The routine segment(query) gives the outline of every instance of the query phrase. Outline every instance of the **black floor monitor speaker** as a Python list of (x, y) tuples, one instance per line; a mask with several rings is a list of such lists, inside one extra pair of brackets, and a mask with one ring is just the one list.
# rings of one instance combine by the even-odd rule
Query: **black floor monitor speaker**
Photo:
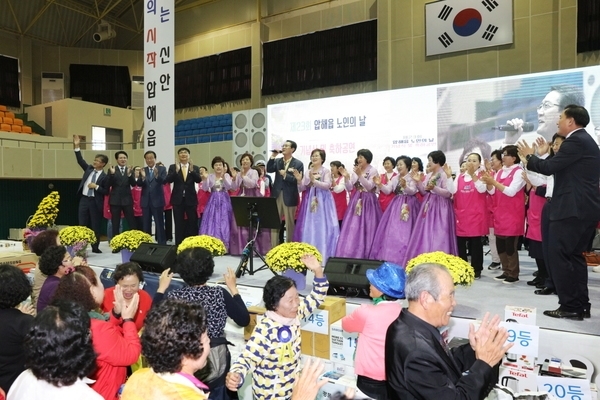
[(176, 256), (176, 246), (172, 245), (162, 245), (151, 243), (142, 243), (132, 255), (130, 261), (139, 263), (143, 271), (160, 273), (167, 268), (171, 268), (171, 272), (175, 272), (173, 268)]
[(384, 263), (384, 261), (365, 259), (331, 257), (326, 263), (324, 271), (330, 284), (328, 295), (333, 295), (347, 297), (353, 297), (370, 298), (369, 293), (369, 288), (370, 284), (366, 276), (367, 269), (376, 269)]

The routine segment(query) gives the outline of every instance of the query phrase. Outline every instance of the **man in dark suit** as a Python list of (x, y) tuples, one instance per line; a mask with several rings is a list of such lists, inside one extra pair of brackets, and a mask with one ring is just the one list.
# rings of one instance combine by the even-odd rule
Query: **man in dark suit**
[(179, 245), (186, 237), (198, 235), (197, 194), (195, 183), (200, 183), (201, 179), (199, 167), (192, 165), (189, 149), (183, 148), (178, 149), (178, 162), (169, 166), (166, 182), (173, 183), (171, 198), (171, 204), (173, 207), (173, 215), (175, 226), (175, 237), (176, 245)]
[(456, 304), (454, 297), (454, 283), (447, 269), (439, 264), (423, 264), (416, 267), (408, 274), (405, 285), (405, 290), (408, 306), (388, 328), (385, 345), (385, 366), (388, 385), (388, 398), (405, 400), (422, 399), (484, 399), (497, 382), (498, 372), (496, 367), (512, 344), (505, 345), (508, 335), (506, 329), (499, 327), (500, 319), (497, 315), (491, 319), (487, 313), (484, 317), (480, 326), (476, 331), (472, 324), (469, 330), (469, 343), (449, 349), (439, 332), (438, 328), (448, 325), (451, 313)]
[(110, 166), (107, 182), (107, 186), (109, 189), (109, 203), (111, 215), (111, 220), (113, 231), (115, 235), (120, 234), (119, 230), (121, 215), (123, 213), (130, 229), (137, 229), (133, 209), (133, 200), (131, 192), (131, 186), (136, 186), (136, 181), (131, 167), (127, 167), (128, 156), (125, 151), (116, 151), (115, 158), (117, 162), (117, 166)]
[[(295, 170), (303, 175), (303, 163), (292, 156), (297, 148), (296, 142), (289, 140), (283, 144), (281, 153), (284, 157), (276, 158), (280, 151), (273, 151), (271, 156), (267, 164), (267, 172), (271, 173), (275, 173), (275, 180), (271, 192), (271, 197), (277, 198), (277, 205), (280, 218), (285, 217), (287, 242), (292, 242), (295, 225), (295, 215), (299, 200), (297, 181), (294, 175)], [(277, 230), (271, 235), (273, 247), (279, 244), (279, 236)]]
[(88, 227), (94, 231), (96, 238), (96, 243), (91, 246), (93, 253), (102, 253), (99, 248), (101, 223), (103, 218), (103, 205), (106, 189), (104, 185), (107, 177), (103, 170), (104, 167), (108, 161), (108, 156), (99, 153), (95, 157), (92, 165), (88, 165), (81, 155), (80, 146), (80, 137), (77, 135), (73, 135), (73, 146), (77, 161), (84, 172), (76, 195), (80, 196), (78, 211), (78, 221), (79, 225)]
[(148, 151), (143, 155), (147, 166), (143, 168), (137, 181), (137, 185), (142, 187), (141, 203), (143, 222), (143, 229), (147, 234), (152, 234), (152, 218), (154, 218), (156, 234), (156, 239), (159, 244), (166, 244), (166, 239), (163, 212), (165, 204), (163, 185), (166, 179), (167, 172), (165, 167), (156, 165), (156, 153), (152, 151)]
[(546, 175), (554, 175), (554, 188), (549, 211), (548, 255), (549, 259), (548, 265), (559, 299), (559, 309), (543, 311), (545, 315), (556, 318), (565, 318), (580, 321), (590, 316), (590, 306), (588, 292), (588, 274), (587, 265), (583, 254), (600, 218), (600, 193), (599, 189), (600, 171), (600, 150), (594, 140), (585, 129), (590, 120), (587, 110), (583, 107), (575, 105), (567, 105), (558, 119), (558, 134), (565, 139), (556, 155), (546, 160), (542, 160), (534, 155), (534, 150), (524, 141), (519, 143), (519, 152), (524, 156), (529, 170)]

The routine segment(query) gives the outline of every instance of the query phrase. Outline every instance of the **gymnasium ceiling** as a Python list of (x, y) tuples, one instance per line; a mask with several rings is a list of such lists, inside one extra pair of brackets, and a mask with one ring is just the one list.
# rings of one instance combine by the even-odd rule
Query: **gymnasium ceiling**
[[(143, 12), (145, 0), (0, 0), (0, 31), (24, 36), (49, 45), (84, 48), (135, 50), (143, 50)], [(92, 38), (101, 20), (109, 22), (115, 29), (117, 33), (116, 38), (97, 43)], [(176, 12), (213, 3), (220, 0), (175, 0)]]

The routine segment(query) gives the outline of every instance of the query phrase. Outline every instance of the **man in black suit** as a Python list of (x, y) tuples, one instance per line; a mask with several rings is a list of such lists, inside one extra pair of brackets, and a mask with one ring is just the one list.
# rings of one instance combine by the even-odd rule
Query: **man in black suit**
[(125, 151), (116, 151), (115, 158), (117, 162), (117, 166), (110, 166), (107, 182), (107, 186), (109, 189), (109, 203), (111, 215), (111, 220), (113, 231), (115, 235), (120, 234), (119, 230), (121, 215), (123, 213), (130, 229), (137, 229), (133, 209), (133, 200), (131, 192), (131, 186), (136, 186), (136, 181), (131, 167), (127, 167), (128, 156)]
[[(303, 163), (292, 156), (297, 148), (296, 142), (289, 140), (283, 144), (281, 153), (284, 157), (276, 158), (280, 151), (273, 151), (271, 156), (267, 163), (267, 172), (271, 173), (275, 173), (275, 179), (271, 192), (271, 197), (277, 198), (277, 205), (280, 218), (285, 217), (287, 242), (292, 242), (294, 233), (296, 208), (299, 202), (299, 197), (297, 181), (293, 173), (296, 171), (303, 175)], [(271, 235), (273, 247), (279, 244), (279, 236), (277, 230)]]
[(173, 215), (175, 226), (175, 237), (176, 245), (179, 245), (186, 237), (193, 236), (198, 234), (197, 193), (195, 184), (201, 182), (199, 167), (192, 165), (189, 149), (185, 148), (178, 149), (178, 163), (170, 165), (166, 179), (166, 182), (173, 183), (171, 198), (171, 204), (173, 207)]
[(413, 269), (406, 277), (405, 292), (409, 305), (389, 327), (387, 331), (385, 346), (385, 364), (389, 399), (407, 400), (420, 399), (484, 399), (497, 382), (498, 372), (496, 367), (512, 344), (505, 345), (508, 335), (506, 329), (499, 327), (500, 319), (497, 315), (490, 320), (487, 312), (477, 331), (472, 324), (469, 330), (469, 343), (450, 349), (441, 336), (438, 328), (448, 325), (451, 313), (456, 304), (454, 297), (454, 283), (447, 269), (439, 264), (421, 264)]
[(143, 229), (147, 234), (152, 234), (152, 218), (154, 218), (157, 242), (162, 245), (166, 244), (166, 239), (163, 212), (165, 204), (163, 188), (163, 183), (165, 182), (167, 173), (165, 167), (156, 165), (156, 153), (152, 151), (148, 151), (143, 155), (147, 166), (143, 168), (137, 181), (137, 185), (142, 187), (141, 203), (143, 222)]
[(544, 315), (556, 318), (565, 318), (580, 321), (590, 316), (590, 307), (587, 284), (588, 280), (587, 264), (583, 255), (592, 234), (600, 218), (600, 193), (599, 189), (600, 171), (600, 150), (594, 140), (585, 129), (591, 119), (585, 107), (574, 105), (567, 105), (558, 119), (558, 134), (565, 139), (556, 155), (546, 160), (542, 160), (534, 155), (534, 149), (524, 141), (519, 143), (519, 152), (524, 156), (529, 170), (546, 175), (554, 175), (554, 188), (549, 211), (548, 255), (549, 259), (548, 265), (559, 299), (559, 309), (544, 311)]
[(73, 135), (73, 146), (77, 161), (84, 173), (78, 188), (77, 194), (80, 198), (78, 210), (78, 221), (79, 225), (88, 227), (94, 231), (96, 238), (96, 243), (91, 246), (93, 253), (101, 253), (99, 247), (101, 222), (103, 218), (103, 205), (106, 189), (104, 186), (107, 177), (103, 170), (104, 167), (108, 161), (108, 156), (99, 153), (95, 157), (92, 165), (88, 165), (81, 155), (80, 146), (80, 137), (77, 135)]

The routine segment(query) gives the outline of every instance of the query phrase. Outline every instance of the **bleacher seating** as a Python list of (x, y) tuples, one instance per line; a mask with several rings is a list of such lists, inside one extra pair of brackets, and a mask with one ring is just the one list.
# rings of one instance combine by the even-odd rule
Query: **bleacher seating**
[[(0, 105), (0, 131), (17, 133), (20, 134), (34, 134), (31, 126), (26, 125), (27, 121), (25, 121), (21, 118), (17, 118), (14, 112), (8, 111), (7, 107), (3, 105)], [(23, 115), (19, 114), (19, 117), (25, 116), (25, 120), (28, 115), (24, 114)]]
[(228, 140), (232, 140), (232, 114), (224, 114), (220, 115), (200, 118), (196, 118), (185, 120), (179, 120), (175, 126), (175, 145), (179, 145), (214, 142)]

